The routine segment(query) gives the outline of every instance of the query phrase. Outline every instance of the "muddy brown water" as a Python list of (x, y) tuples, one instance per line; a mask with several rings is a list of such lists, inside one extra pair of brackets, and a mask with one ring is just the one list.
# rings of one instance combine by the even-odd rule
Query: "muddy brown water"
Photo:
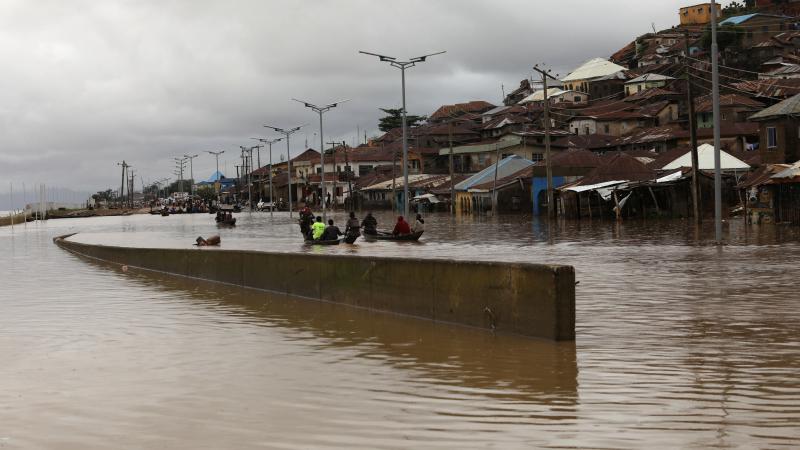
[[(331, 448), (797, 448), (800, 444), (800, 293), (797, 287), (800, 231), (786, 227), (745, 228), (738, 220), (725, 225), (729, 244), (720, 250), (705, 241), (714, 229), (695, 230), (681, 221), (615, 223), (568, 222), (551, 227), (525, 217), (463, 218), (431, 214), (422, 243), (358, 242), (356, 246), (304, 247), (295, 226), (285, 214), (241, 214), (236, 229), (217, 229), (208, 215), (112, 217), (53, 221), (0, 230), (0, 448), (166, 448), (170, 449)], [(223, 248), (560, 263), (577, 267), (577, 340), (573, 343), (553, 343), (289, 298), (120, 268), (71, 255), (51, 244), (52, 236), (78, 231), (81, 242), (154, 247), (190, 247), (197, 235), (222, 234)], [(392, 217), (381, 213), (378, 221), (387, 225)]]

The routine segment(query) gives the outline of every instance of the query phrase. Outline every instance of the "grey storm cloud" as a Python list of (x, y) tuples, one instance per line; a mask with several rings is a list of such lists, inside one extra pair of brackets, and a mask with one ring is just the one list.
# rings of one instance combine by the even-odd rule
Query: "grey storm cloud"
[[(531, 65), (543, 62), (562, 75), (589, 58), (609, 55), (642, 33), (676, 25), (683, 1), (591, 0), (540, 1), (536, 0), (418, 0), (168, 1), (113, 1), (7, 0), (0, 3), (0, 56), (5, 63), (0, 75), (0, 178), (4, 183), (45, 182), (51, 186), (95, 190), (119, 184), (118, 162), (125, 158), (146, 181), (172, 176), (174, 156), (225, 149), (221, 164), (233, 174), (240, 145), (253, 145), (249, 138), (273, 136), (262, 125), (292, 126), (310, 124), (293, 138), (292, 153), (297, 154), (306, 144), (317, 149), (317, 118), (291, 97), (322, 103), (342, 99), (352, 100), (325, 115), (326, 140), (354, 142), (357, 128), (377, 136), (378, 108), (400, 106), (400, 72), (357, 51), (368, 50), (402, 58), (442, 50), (448, 51), (408, 71), (408, 105), (410, 113), (429, 114), (442, 104), (481, 99), (496, 103), (501, 102), (501, 85), (510, 90), (531, 74)], [(195, 178), (205, 178), (213, 172), (214, 158), (206, 153), (195, 161)]]

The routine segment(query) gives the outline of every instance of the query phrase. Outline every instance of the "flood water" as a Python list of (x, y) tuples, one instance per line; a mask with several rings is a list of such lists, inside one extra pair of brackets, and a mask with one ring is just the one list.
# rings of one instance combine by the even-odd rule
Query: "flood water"
[[(747, 229), (739, 222), (727, 223), (728, 245), (720, 249), (707, 243), (712, 224), (697, 231), (682, 221), (561, 223), (551, 228), (527, 217), (459, 218), (432, 214), (420, 244), (383, 242), (320, 248), (303, 246), (295, 224), (284, 214), (239, 214), (236, 229), (217, 229), (210, 215), (112, 217), (60, 220), (0, 230), (0, 449), (56, 448), (63, 449), (149, 448), (182, 449), (319, 448), (794, 448), (800, 447), (800, 290), (796, 285), (800, 258), (800, 230), (780, 226)], [(71, 255), (52, 244), (52, 236), (74, 232), (80, 242), (153, 247), (190, 247), (198, 235), (222, 234), (222, 249), (237, 249), (561, 263), (577, 267), (577, 341), (554, 343), (278, 296), (120, 268)], [(383, 213), (378, 220), (387, 227), (392, 217)]]

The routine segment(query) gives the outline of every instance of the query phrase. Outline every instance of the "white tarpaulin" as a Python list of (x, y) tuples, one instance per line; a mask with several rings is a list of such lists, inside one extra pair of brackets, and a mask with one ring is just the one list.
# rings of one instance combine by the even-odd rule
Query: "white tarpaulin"
[(566, 188), (566, 190), (578, 193), (587, 191), (598, 190), (602, 188), (619, 185), (627, 182), (627, 179), (622, 181), (612, 181), (600, 183), (592, 185), (585, 185), (570, 187)]
[(425, 194), (414, 197), (413, 200), (418, 202), (423, 200), (427, 200), (431, 203), (441, 203), (441, 202), (435, 195), (431, 194)]
[[(715, 170), (714, 155), (714, 146), (709, 144), (704, 144), (698, 147), (698, 161), (700, 170)], [(722, 150), (720, 152), (721, 170), (726, 171), (749, 170), (750, 166), (744, 162)], [(672, 170), (679, 169), (683, 167), (692, 167), (691, 152), (690, 151), (663, 167), (662, 170)]]
[(662, 177), (657, 179), (656, 182), (659, 183), (665, 183), (678, 180), (682, 178), (682, 171), (678, 171), (671, 174)]

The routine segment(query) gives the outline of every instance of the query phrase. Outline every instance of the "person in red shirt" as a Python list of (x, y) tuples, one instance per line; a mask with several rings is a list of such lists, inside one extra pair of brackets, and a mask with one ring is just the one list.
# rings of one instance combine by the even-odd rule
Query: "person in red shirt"
[(392, 234), (396, 236), (401, 235), (407, 235), (411, 233), (410, 225), (406, 222), (402, 216), (399, 216), (395, 227)]

